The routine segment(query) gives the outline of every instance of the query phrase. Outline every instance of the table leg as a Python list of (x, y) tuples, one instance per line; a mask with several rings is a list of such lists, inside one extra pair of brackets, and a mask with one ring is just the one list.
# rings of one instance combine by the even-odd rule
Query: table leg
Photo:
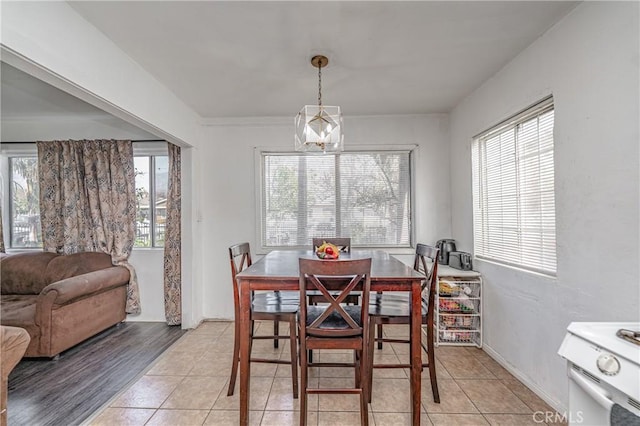
[(247, 426), (249, 422), (250, 380), (250, 361), (250, 317), (251, 295), (249, 282), (240, 279), (240, 373), (240, 426)]
[(412, 282), (411, 301), (411, 314), (410, 349), (411, 367), (410, 384), (412, 399), (412, 422), (413, 426), (420, 426), (421, 388), (421, 372), (422, 368), (421, 349), (421, 336), (422, 338), (421, 324), (422, 302), (420, 281)]

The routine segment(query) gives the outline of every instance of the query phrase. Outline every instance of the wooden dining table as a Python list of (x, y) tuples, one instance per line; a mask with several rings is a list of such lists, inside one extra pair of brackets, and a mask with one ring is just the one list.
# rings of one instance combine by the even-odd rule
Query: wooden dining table
[[(251, 295), (253, 291), (265, 290), (274, 291), (299, 291), (299, 258), (317, 258), (312, 250), (277, 250), (271, 252), (237, 275), (240, 293), (240, 425), (248, 426), (249, 416), (250, 384), (250, 321)], [(424, 276), (384, 251), (378, 250), (353, 250), (349, 253), (340, 253), (340, 259), (349, 259), (372, 258), (371, 275), (371, 292), (386, 291), (405, 291), (411, 293), (410, 355), (410, 383), (412, 422), (414, 426), (420, 425), (422, 355), (421, 354), (421, 284)]]

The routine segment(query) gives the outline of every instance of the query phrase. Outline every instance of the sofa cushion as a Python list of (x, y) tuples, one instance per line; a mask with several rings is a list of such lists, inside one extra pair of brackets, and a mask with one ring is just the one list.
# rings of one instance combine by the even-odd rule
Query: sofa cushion
[(101, 252), (82, 252), (73, 254), (59, 256), (51, 261), (46, 268), (45, 277), (46, 282), (50, 284), (64, 279), (99, 270), (108, 268), (112, 266), (111, 256)]
[(30, 294), (35, 295), (39, 294), (44, 287), (49, 284), (45, 277), (45, 272), (51, 260), (60, 256), (54, 253), (38, 251), (39, 252), (27, 252), (9, 255), (3, 258), (0, 263), (1, 275), (1, 283), (0, 290), (3, 295), (8, 294)]
[(2, 324), (27, 328), (35, 323), (37, 295), (3, 295), (1, 299), (0, 312), (2, 320)]

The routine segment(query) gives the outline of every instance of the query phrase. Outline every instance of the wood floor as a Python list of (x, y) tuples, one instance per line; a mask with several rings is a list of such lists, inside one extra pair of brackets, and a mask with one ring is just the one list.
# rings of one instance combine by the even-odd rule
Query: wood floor
[(141, 373), (186, 331), (177, 326), (168, 326), (163, 323), (126, 322), (110, 328), (88, 340), (62, 353), (57, 361), (44, 358), (32, 359), (23, 359), (10, 374), (8, 398), (8, 424), (12, 426), (77, 425), (106, 403), (117, 393)]

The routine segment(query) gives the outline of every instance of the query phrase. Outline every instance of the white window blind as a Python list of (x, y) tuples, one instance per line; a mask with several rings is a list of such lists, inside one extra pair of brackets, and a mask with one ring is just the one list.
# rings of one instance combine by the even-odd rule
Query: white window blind
[(309, 247), (313, 237), (351, 237), (353, 246), (382, 247), (410, 247), (411, 230), (410, 151), (376, 151), (372, 152), (350, 152), (337, 155), (308, 155), (276, 153), (262, 153), (262, 175), (261, 238), (263, 247), (273, 248), (286, 246)]
[(474, 249), (477, 257), (555, 276), (556, 268), (556, 242), (554, 176), (554, 111), (552, 98), (549, 98), (476, 137), (472, 147), (473, 200), (474, 228)]

